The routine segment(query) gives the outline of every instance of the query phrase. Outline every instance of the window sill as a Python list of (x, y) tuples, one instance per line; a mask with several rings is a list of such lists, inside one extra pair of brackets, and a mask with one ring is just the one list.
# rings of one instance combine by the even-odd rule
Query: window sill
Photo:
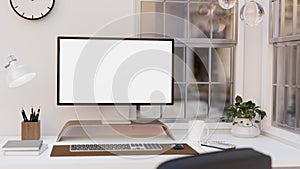
[[(230, 123), (221, 122), (219, 123), (206, 123), (209, 129), (210, 129), (210, 133), (213, 134), (217, 133), (220, 134), (226, 134), (230, 133), (230, 131), (232, 124)], [(188, 130), (189, 126), (187, 122), (179, 123), (175, 122), (177, 123), (164, 123), (172, 130)]]
[[(262, 135), (266, 136), (279, 141), (283, 143), (294, 147), (300, 149), (300, 135), (275, 127), (267, 127), (269, 128), (264, 128), (262, 131)], [(232, 124), (230, 123), (226, 123), (222, 122), (220, 123), (206, 123), (208, 126), (212, 135), (215, 134), (229, 134)], [(188, 130), (188, 123), (164, 123), (172, 130)]]
[(284, 130), (276, 127), (269, 127), (262, 130), (262, 134), (268, 137), (272, 138), (281, 142), (285, 144), (287, 144), (297, 148), (300, 149), (300, 135)]

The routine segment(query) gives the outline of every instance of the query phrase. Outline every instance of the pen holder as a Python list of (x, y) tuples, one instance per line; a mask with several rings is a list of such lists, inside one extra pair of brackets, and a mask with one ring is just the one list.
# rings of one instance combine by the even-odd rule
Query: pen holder
[(40, 138), (40, 121), (34, 122), (24, 122), (23, 120), (22, 124), (21, 129), (22, 127), (21, 132), (21, 139), (24, 140), (39, 140)]

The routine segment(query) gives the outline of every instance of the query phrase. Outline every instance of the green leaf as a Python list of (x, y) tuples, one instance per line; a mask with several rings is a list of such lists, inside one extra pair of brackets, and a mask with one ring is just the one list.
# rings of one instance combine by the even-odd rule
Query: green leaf
[(255, 107), (255, 103), (251, 102), (253, 101), (248, 101), (246, 104), (248, 108), (254, 108)]
[(255, 120), (255, 123), (260, 123), (260, 121), (259, 120)]
[(235, 107), (233, 106), (228, 107), (226, 110), (229, 111), (234, 111), (235, 109)]
[[(251, 120), (254, 119), (256, 119), (256, 117), (259, 117), (261, 121), (266, 115), (266, 114), (267, 113), (260, 109), (260, 106), (256, 106), (256, 104), (250, 100), (251, 101), (243, 102), (242, 96), (236, 96), (234, 105), (232, 105), (228, 107), (225, 109), (227, 118), (232, 120), (235, 118), (247, 118)], [(234, 124), (236, 124), (235, 122)]]
[(244, 109), (248, 108), (247, 104), (245, 103), (241, 103), (240, 106), (240, 108)]
[(235, 125), (239, 122), (233, 122), (232, 125)]
[(235, 101), (238, 103), (242, 103), (243, 101), (241, 97), (240, 96), (236, 96)]
[(234, 112), (232, 111), (228, 111), (226, 114), (227, 118), (229, 118), (233, 116)]

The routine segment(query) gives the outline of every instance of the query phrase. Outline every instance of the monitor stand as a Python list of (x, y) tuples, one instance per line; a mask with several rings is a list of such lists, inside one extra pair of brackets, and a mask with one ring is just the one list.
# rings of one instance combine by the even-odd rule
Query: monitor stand
[(86, 127), (91, 126), (95, 127), (108, 126), (112, 126), (130, 127), (128, 128), (143, 126), (143, 127), (147, 126), (152, 127), (161, 127), (166, 134), (168, 136), (172, 139), (175, 140), (167, 125), (158, 120), (150, 120), (152, 121), (146, 120), (141, 120), (140, 111), (141, 111), (140, 106), (141, 105), (136, 105), (136, 120), (88, 120), (71, 120), (66, 123), (60, 132), (58, 136), (56, 141), (58, 142), (62, 140), (63, 136), (70, 128), (81, 127)]
[(155, 120), (150, 122), (144, 123), (146, 122), (140, 123), (137, 121), (131, 121), (131, 123), (129, 124), (106, 124), (104, 123), (100, 120), (71, 120), (67, 122), (62, 129), (59, 134), (56, 141), (58, 142), (62, 140), (64, 135), (69, 129), (79, 127), (91, 126), (95, 127), (108, 126), (113, 126), (130, 127), (128, 128), (143, 126), (149, 126), (153, 127), (154, 126), (158, 126), (162, 128), (166, 134), (168, 136), (172, 139), (175, 140), (172, 134), (169, 129), (165, 124), (158, 120)]
[(112, 124), (131, 124), (131, 121), (129, 120), (104, 120), (106, 121), (102, 121), (102, 124), (110, 125), (110, 124), (114, 125)]

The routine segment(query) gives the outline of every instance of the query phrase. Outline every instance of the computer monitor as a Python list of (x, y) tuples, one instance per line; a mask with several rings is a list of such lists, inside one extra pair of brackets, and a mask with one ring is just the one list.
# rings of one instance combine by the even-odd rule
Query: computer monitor
[(135, 38), (119, 38), (81, 37), (57, 37), (57, 49), (58, 47), (57, 60), (57, 105), (137, 105), (173, 105), (173, 68), (174, 39)]

